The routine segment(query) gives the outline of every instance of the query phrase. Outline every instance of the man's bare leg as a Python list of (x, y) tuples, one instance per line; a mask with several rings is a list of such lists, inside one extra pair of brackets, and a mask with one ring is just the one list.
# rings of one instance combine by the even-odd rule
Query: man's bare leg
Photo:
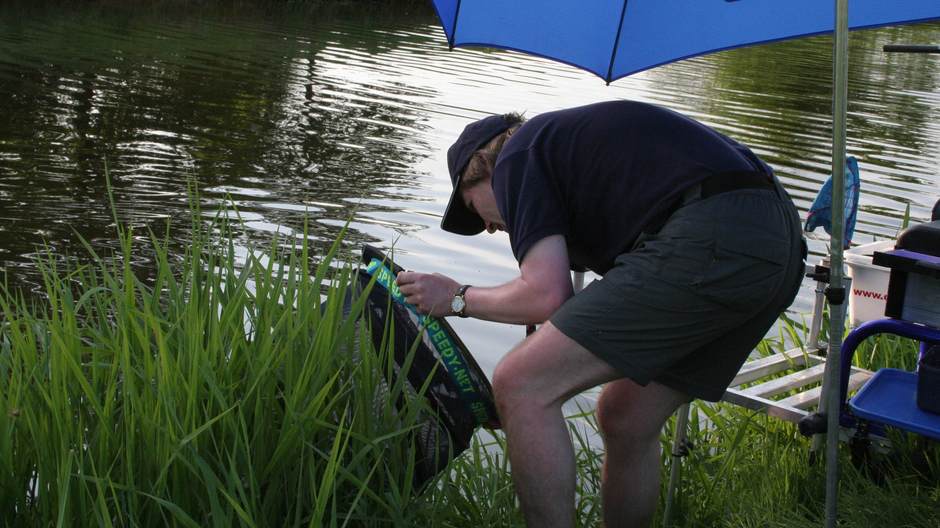
[(621, 379), (607, 384), (602, 391), (597, 410), (598, 421), (605, 443), (605, 458), (602, 479), (602, 494), (605, 525), (609, 528), (622, 527), (648, 527), (652, 521), (660, 488), (661, 460), (660, 434), (663, 424), (679, 405), (689, 400), (680, 392), (656, 383), (643, 387), (628, 379)]
[(560, 332), (550, 323), (546, 323), (539, 330), (510, 352), (497, 367), (493, 377), (493, 387), (508, 445), (513, 478), (528, 527), (569, 527), (574, 525), (575, 464), (572, 444), (562, 413), (562, 404), (572, 396), (586, 389), (620, 377), (620, 373)]

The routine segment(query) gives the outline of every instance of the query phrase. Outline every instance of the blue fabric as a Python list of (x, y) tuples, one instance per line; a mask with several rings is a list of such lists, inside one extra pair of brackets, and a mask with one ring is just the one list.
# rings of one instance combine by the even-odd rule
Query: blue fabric
[[(849, 155), (846, 159), (844, 214), (845, 224), (843, 248), (849, 248), (855, 227), (859, 198), (860, 182), (859, 170), (857, 160)], [(804, 229), (808, 233), (822, 226), (826, 233), (832, 235), (832, 176), (830, 176), (823, 185), (809, 210)]]
[[(830, 0), (593, 0), (585, 2), (565, 0), (432, 0), (451, 46), (479, 45), (518, 50), (549, 58), (585, 69), (609, 81), (662, 64), (718, 50), (833, 31), (835, 14), (834, 3)], [(940, 18), (940, 0), (850, 0), (849, 26), (853, 29)]]

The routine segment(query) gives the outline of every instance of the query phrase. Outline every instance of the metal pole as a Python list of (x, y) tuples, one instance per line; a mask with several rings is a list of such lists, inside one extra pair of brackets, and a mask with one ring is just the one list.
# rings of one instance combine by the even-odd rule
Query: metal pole
[(663, 518), (663, 526), (669, 528), (672, 524), (672, 517), (675, 499), (675, 495), (679, 485), (682, 459), (687, 453), (687, 436), (690, 408), (690, 402), (680, 406), (676, 413), (677, 419), (674, 433), (671, 456), (670, 478), (667, 493)]
[(830, 252), (831, 276), (830, 288), (834, 289), (834, 295), (830, 297), (830, 344), (825, 367), (829, 378), (826, 404), (827, 424), (826, 475), (826, 528), (835, 528), (837, 519), (837, 507), (839, 486), (838, 461), (841, 404), (839, 387), (842, 373), (840, 372), (842, 335), (844, 331), (844, 293), (843, 270), (844, 216), (844, 197), (847, 97), (848, 55), (848, 0), (835, 0), (835, 31), (833, 49), (833, 89), (834, 93), (833, 116), (833, 149), (832, 164), (833, 186), (832, 211), (832, 232)]

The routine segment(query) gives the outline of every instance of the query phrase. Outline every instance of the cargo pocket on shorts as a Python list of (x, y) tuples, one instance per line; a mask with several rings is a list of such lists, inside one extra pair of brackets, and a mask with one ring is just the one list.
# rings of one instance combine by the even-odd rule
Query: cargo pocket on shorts
[(785, 275), (786, 265), (789, 258), (789, 241), (768, 234), (761, 236), (736, 236), (721, 238), (715, 241), (713, 260), (705, 268), (699, 288), (699, 293), (715, 303), (735, 311), (754, 312), (766, 305), (775, 295)]
[(696, 287), (704, 281), (708, 268), (715, 259), (716, 253), (715, 226), (709, 222), (697, 222), (693, 219), (682, 218), (667, 224), (660, 236), (661, 243), (668, 249), (664, 252), (659, 273), (658, 279), (673, 285), (681, 287)]

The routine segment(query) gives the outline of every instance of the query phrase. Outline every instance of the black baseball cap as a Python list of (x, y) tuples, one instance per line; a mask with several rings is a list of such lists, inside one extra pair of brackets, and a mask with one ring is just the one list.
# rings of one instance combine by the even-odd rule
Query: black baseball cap
[(495, 137), (520, 121), (510, 114), (490, 116), (467, 125), (453, 145), (448, 149), (447, 156), (448, 167), (453, 188), (451, 196), (441, 222), (441, 227), (446, 231), (463, 235), (475, 235), (486, 229), (483, 220), (476, 214), (468, 210), (458, 192), (459, 178), (475, 152), (484, 146)]

